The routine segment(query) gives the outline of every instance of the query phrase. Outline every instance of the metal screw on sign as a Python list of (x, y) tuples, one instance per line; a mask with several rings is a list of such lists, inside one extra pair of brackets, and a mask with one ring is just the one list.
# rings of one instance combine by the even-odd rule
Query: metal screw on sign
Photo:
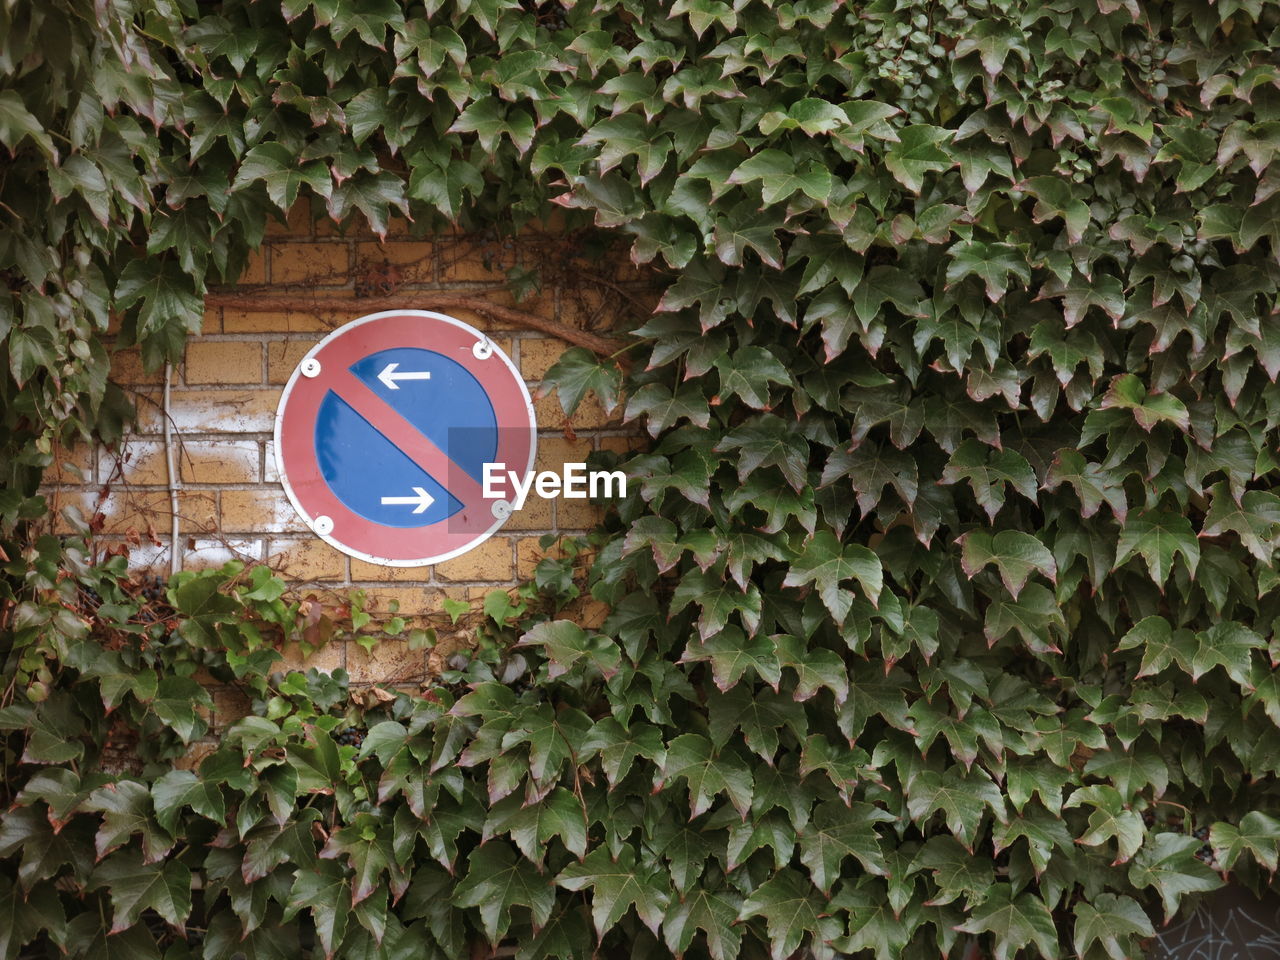
[(313, 521), (312, 526), (316, 533), (322, 536), (326, 536), (332, 533), (334, 526), (333, 520), (327, 516), (319, 516)]
[(321, 365), (317, 359), (309, 358), (302, 362), (299, 369), (303, 376), (310, 378), (314, 378), (320, 374), (321, 370)]
[(511, 504), (505, 500), (496, 500), (493, 504), (491, 509), (494, 517), (500, 520), (505, 520), (510, 516), (512, 511)]
[(476, 359), (485, 360), (493, 355), (494, 347), (491, 341), (486, 339), (478, 341), (473, 345), (472, 350), (473, 355)]

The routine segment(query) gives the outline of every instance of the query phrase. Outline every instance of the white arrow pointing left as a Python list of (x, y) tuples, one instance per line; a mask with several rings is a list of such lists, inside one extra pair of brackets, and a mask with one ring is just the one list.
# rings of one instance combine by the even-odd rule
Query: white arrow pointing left
[(396, 381), (407, 380), (428, 380), (432, 377), (429, 371), (412, 371), (398, 372), (398, 363), (392, 362), (386, 365), (378, 375), (378, 379), (390, 390), (399, 390), (399, 385)]
[(387, 496), (381, 497), (381, 505), (414, 505), (413, 514), (420, 514), (426, 510), (435, 502), (435, 498), (423, 488), (417, 486), (413, 487), (415, 496)]

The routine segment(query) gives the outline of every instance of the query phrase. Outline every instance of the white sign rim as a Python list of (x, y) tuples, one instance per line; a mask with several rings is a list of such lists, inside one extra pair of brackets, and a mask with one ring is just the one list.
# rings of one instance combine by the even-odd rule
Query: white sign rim
[(438, 312), (417, 309), (383, 310), (357, 318), (333, 330), (317, 343), (299, 360), (284, 388), (277, 406), (273, 433), (275, 461), (279, 480), (290, 503), (312, 533), (346, 555), (378, 565), (392, 567), (421, 567), (443, 562), (467, 553), (489, 539), (505, 524), (509, 517), (497, 517), (489, 528), (467, 544), (442, 554), (419, 558), (398, 560), (374, 556), (342, 543), (332, 534), (321, 534), (315, 528), (315, 520), (301, 504), (291, 485), (282, 458), (281, 429), (285, 407), (295, 384), (302, 375), (302, 367), (332, 340), (360, 325), (394, 316), (410, 316), (446, 322), (476, 337), (478, 343), (488, 343), (493, 350), (486, 362), (499, 358), (508, 368), (519, 387), (523, 397), (530, 424), (530, 452), (525, 472), (531, 471), (536, 460), (537, 424), (533, 403), (526, 384), (517, 367), (492, 338), (461, 320)]

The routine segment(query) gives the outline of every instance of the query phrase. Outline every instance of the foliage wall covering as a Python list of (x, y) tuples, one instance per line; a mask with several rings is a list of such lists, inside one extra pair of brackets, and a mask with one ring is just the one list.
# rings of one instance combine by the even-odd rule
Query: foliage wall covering
[[(5, 796), (0, 832), (0, 952), (6, 957), (455, 957), (506, 940), (525, 958), (607, 956), (1129, 957), (1189, 897), (1229, 881), (1263, 890), (1278, 865), (1280, 737), (1277, 444), (1280, 421), (1280, 169), (1270, 166), (1280, 145), (1279, 5), (1258, 0), (872, 0), (599, 1), (397, 0), (4, 0), (0, 5), (0, 265), (0, 434)], [(113, 310), (153, 365), (174, 357), (198, 325), (205, 284), (234, 278), (268, 222), (303, 195), (335, 219), (508, 229), (562, 206), (578, 226), (602, 228), (671, 278), (663, 300), (619, 365), (573, 351), (552, 372), (568, 408), (590, 387), (649, 429), (653, 449), (629, 460), (633, 492), (597, 539), (544, 566), (514, 600), (489, 602), (476, 656), (420, 697), (348, 697), (344, 677), (282, 672), (277, 649), (306, 619), (264, 570), (179, 575), (163, 595), (138, 590), (119, 559), (91, 567), (83, 543), (26, 534), (44, 503), (32, 494), (57, 440), (118, 435), (128, 415), (101, 338)], [(174, 764), (205, 726), (206, 678), (241, 684), (256, 705), (195, 772)], [(614, 611), (598, 633), (556, 617), (559, 606), (585, 589)]]

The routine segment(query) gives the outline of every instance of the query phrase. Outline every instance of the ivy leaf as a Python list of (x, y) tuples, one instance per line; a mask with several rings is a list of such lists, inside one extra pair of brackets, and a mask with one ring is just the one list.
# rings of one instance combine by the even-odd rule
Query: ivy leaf
[(626, 405), (624, 419), (631, 421), (643, 416), (650, 436), (655, 437), (671, 428), (682, 419), (687, 419), (696, 426), (706, 428), (710, 422), (710, 412), (707, 400), (698, 384), (688, 383), (678, 386), (674, 392), (666, 384), (650, 383), (641, 387), (632, 394)]
[(1122, 796), (1115, 788), (1108, 785), (1092, 785), (1075, 790), (1063, 805), (1066, 809), (1087, 804), (1094, 807), (1088, 821), (1088, 829), (1076, 842), (1090, 846), (1099, 846), (1113, 839), (1117, 845), (1117, 855), (1112, 865), (1128, 862), (1142, 845), (1145, 834), (1145, 830), (1141, 817), (1134, 811), (1126, 807)]
[(27, 108), (20, 93), (16, 90), (11, 89), (0, 92), (0, 140), (9, 150), (11, 158), (17, 156), (18, 146), (24, 139), (29, 138), (50, 162), (56, 162), (58, 155), (51, 138), (40, 122)]
[(1166, 921), (1174, 916), (1181, 898), (1187, 893), (1204, 892), (1220, 888), (1223, 884), (1222, 878), (1195, 857), (1195, 853), (1200, 849), (1201, 840), (1185, 834), (1162, 832), (1148, 837), (1129, 870), (1129, 880), (1138, 888), (1150, 886), (1155, 888), (1160, 896), (1165, 909)]
[(798, 192), (820, 203), (826, 201), (832, 189), (832, 176), (828, 169), (811, 160), (798, 167), (794, 156), (790, 153), (770, 148), (759, 152), (739, 165), (728, 178), (728, 182), (734, 184), (745, 184), (760, 180), (765, 204), (774, 204), (786, 199)]
[(1253, 649), (1266, 649), (1267, 642), (1254, 631), (1237, 621), (1221, 621), (1196, 635), (1197, 645), (1191, 657), (1191, 675), (1193, 680), (1197, 680), (1215, 666), (1222, 666), (1232, 680), (1246, 688), (1250, 686), (1250, 668)]
[[(53, 884), (42, 884), (30, 892), (24, 891), (7, 877), (0, 877), (0, 956), (20, 956), (21, 948), (31, 942), (43, 931), (48, 931), (49, 938), (61, 948), (66, 949), (66, 931), (67, 923), (63, 906)], [(728, 922), (736, 918), (736, 906)]]
[(572, 891), (592, 890), (592, 917), (600, 940), (633, 907), (643, 923), (656, 935), (661, 924), (671, 897), (669, 888), (658, 871), (652, 867), (638, 865), (635, 850), (630, 844), (623, 844), (616, 859), (611, 859), (606, 847), (597, 847), (581, 863), (571, 864), (556, 877), (556, 884)]
[(544, 376), (539, 396), (554, 386), (566, 416), (572, 416), (588, 390), (594, 390), (607, 414), (618, 407), (622, 373), (617, 365), (607, 360), (602, 361), (589, 351), (579, 346), (566, 351)]
[(671, 139), (636, 113), (625, 113), (601, 121), (593, 125), (578, 142), (581, 146), (600, 146), (598, 161), (599, 172), (603, 175), (616, 166), (627, 156), (635, 155), (639, 182), (643, 187), (661, 172), (672, 149)]
[(189, 770), (171, 770), (153, 783), (151, 792), (155, 808), (157, 821), (168, 833), (176, 833), (178, 817), (183, 808), (189, 807), (196, 813), (218, 824), (223, 823), (226, 815), (222, 794), (217, 784), (202, 780)]
[(829, 531), (819, 531), (806, 543), (799, 556), (793, 562), (783, 582), (783, 586), (794, 587), (814, 583), (824, 604), (838, 623), (843, 623), (853, 604), (854, 596), (851, 591), (840, 586), (841, 581), (848, 579), (856, 580), (867, 598), (875, 606), (883, 588), (883, 572), (880, 559), (868, 548), (855, 544), (843, 545)]
[(714, 960), (734, 960), (739, 954), (743, 936), (741, 928), (735, 925), (741, 905), (741, 899), (728, 889), (710, 891), (700, 885), (687, 892), (683, 898), (673, 899), (663, 920), (663, 937), (668, 948), (676, 957), (683, 956), (692, 943), (696, 930), (703, 930), (708, 951)]
[(1200, 557), (1199, 543), (1188, 519), (1184, 516), (1165, 511), (1149, 510), (1135, 517), (1129, 517), (1120, 533), (1116, 547), (1116, 559), (1112, 569), (1117, 569), (1135, 555), (1140, 555), (1146, 564), (1152, 580), (1162, 589), (1171, 571), (1174, 560), (1179, 553), (1194, 578)]
[(1211, 488), (1212, 501), (1205, 515), (1200, 537), (1217, 537), (1229, 531), (1237, 534), (1242, 545), (1263, 564), (1270, 564), (1280, 535), (1280, 497), (1267, 491), (1255, 490), (1245, 491), (1238, 499), (1233, 495), (1226, 481), (1220, 481)]
[(673, 593), (670, 610), (673, 615), (694, 602), (699, 606), (698, 633), (704, 640), (724, 630), (733, 614), (737, 613), (742, 626), (752, 633), (758, 628), (762, 610), (762, 599), (757, 586), (752, 582), (744, 592), (730, 581), (725, 580), (722, 573), (713, 569), (705, 572), (695, 567), (686, 572)]
[(138, 305), (138, 337), (143, 340), (170, 325), (182, 331), (195, 332), (199, 330), (204, 308), (193, 281), (175, 261), (156, 259), (131, 260), (122, 272), (115, 290), (116, 306), (123, 309)]
[(1017, 599), (1008, 600), (1003, 598), (994, 599), (987, 608), (984, 629), (989, 645), (993, 645), (1012, 631), (1016, 631), (1031, 650), (1037, 653), (1062, 653), (1054, 638), (1065, 637), (1067, 632), (1065, 619), (1052, 591), (1038, 584), (1030, 584)]
[(842, 876), (841, 864), (846, 856), (853, 856), (867, 872), (886, 877), (888, 870), (874, 828), (876, 822), (896, 822), (894, 815), (867, 803), (857, 802), (848, 807), (833, 800), (817, 805), (809, 825), (800, 831), (800, 860), (808, 869), (813, 882), (824, 894), (828, 894), (836, 880)]
[(719, 392), (711, 403), (722, 404), (735, 396), (754, 409), (769, 410), (769, 384), (774, 383), (789, 386), (792, 382), (790, 374), (773, 353), (763, 347), (749, 346), (738, 349), (731, 358), (727, 357), (717, 361), (715, 366), (720, 382)]
[(780, 871), (756, 889), (742, 904), (737, 918), (744, 921), (760, 915), (766, 919), (772, 960), (785, 960), (798, 950), (808, 936), (813, 940), (812, 949), (819, 953), (826, 943), (840, 935), (844, 927), (839, 920), (828, 915), (828, 903), (801, 874), (788, 868)]
[(604, 717), (596, 722), (582, 744), (581, 755), (585, 756), (592, 752), (598, 752), (602, 766), (611, 788), (617, 786), (628, 774), (635, 760), (639, 757), (652, 761), (659, 760), (663, 753), (664, 745), (658, 728), (642, 722), (635, 722), (625, 727), (614, 717)]
[(1012, 960), (1023, 948), (1033, 944), (1041, 957), (1052, 960), (1058, 957), (1058, 938), (1052, 915), (1044, 901), (1033, 893), (1024, 893), (1014, 898), (1010, 884), (1001, 883), (995, 887), (990, 898), (974, 910), (967, 921), (955, 929), (972, 934), (989, 933), (994, 936), (993, 960)]
[(381, 238), (385, 238), (389, 227), (391, 209), (396, 208), (407, 218), (409, 209), (403, 182), (398, 176), (384, 172), (376, 173), (359, 172), (343, 183), (334, 187), (327, 204), (327, 211), (334, 222), (342, 222), (354, 209), (363, 214), (371, 229)]
[(327, 199), (331, 196), (333, 184), (328, 168), (322, 160), (300, 162), (296, 153), (281, 143), (272, 141), (257, 145), (247, 152), (241, 162), (231, 187), (233, 191), (240, 190), (257, 181), (264, 181), (269, 199), (282, 211), (287, 213), (296, 203), (302, 186), (308, 186), (318, 195)]
[(1104, 501), (1122, 525), (1126, 520), (1128, 505), (1123, 485), (1115, 478), (1114, 474), (1098, 464), (1089, 462), (1076, 449), (1064, 448), (1058, 451), (1047, 473), (1044, 488), (1048, 490), (1053, 490), (1065, 483), (1074, 489), (1080, 501), (1082, 518), (1087, 519), (1095, 515)]
[(158, 682), (156, 695), (149, 704), (151, 710), (162, 722), (176, 733), (187, 744), (203, 735), (208, 728), (207, 723), (194, 711), (197, 705), (212, 709), (213, 702), (208, 692), (193, 680), (185, 677), (171, 675), (162, 677)]
[(954, 483), (967, 479), (978, 503), (992, 521), (1005, 502), (1005, 486), (1010, 486), (1029, 500), (1036, 502), (1037, 480), (1034, 472), (1023, 456), (1011, 450), (995, 451), (975, 439), (970, 438), (964, 441), (954, 452), (943, 471), (941, 483)]
[(490, 943), (496, 944), (505, 936), (512, 919), (510, 907), (517, 905), (529, 907), (535, 931), (548, 921), (555, 901), (554, 889), (549, 877), (541, 875), (533, 864), (516, 854), (510, 845), (501, 841), (491, 841), (476, 848), (469, 857), (467, 874), (455, 887), (453, 896), (456, 906), (479, 908), (482, 928)]
[(1237, 825), (1224, 822), (1214, 823), (1210, 830), (1210, 840), (1216, 859), (1224, 871), (1232, 870), (1245, 850), (1251, 853), (1258, 863), (1274, 874), (1280, 864), (1280, 820), (1255, 810), (1244, 815)]
[(1163, 617), (1153, 615), (1142, 619), (1125, 634), (1117, 648), (1119, 650), (1142, 649), (1142, 662), (1136, 677), (1154, 676), (1176, 662), (1184, 672), (1190, 673), (1192, 669), (1191, 662), (1197, 648), (1195, 636), (1192, 631), (1185, 629), (1174, 630)]
[(153, 815), (151, 793), (144, 784), (129, 780), (123, 780), (95, 789), (81, 806), (82, 810), (100, 813), (104, 815), (95, 839), (95, 850), (99, 860), (128, 840), (135, 832), (142, 837), (144, 863), (155, 863), (161, 860), (174, 844), (173, 838), (159, 826)]
[(987, 243), (976, 241), (960, 241), (947, 250), (950, 257), (946, 273), (946, 282), (950, 287), (969, 275), (976, 276), (983, 281), (988, 299), (993, 303), (1002, 299), (1007, 292), (1011, 275), (1025, 284), (1030, 283), (1031, 273), (1025, 255), (1015, 245), (1004, 243)]
[(1070, 329), (1082, 321), (1092, 307), (1098, 307), (1113, 321), (1119, 321), (1125, 314), (1126, 302), (1121, 281), (1116, 277), (1098, 272), (1088, 278), (1075, 271), (1066, 281), (1054, 276), (1042, 287), (1036, 299), (1061, 299), (1066, 328)]
[(1123, 374), (1114, 379), (1101, 404), (1101, 409), (1117, 408), (1131, 410), (1139, 426), (1149, 433), (1158, 422), (1169, 422), (1185, 433), (1189, 429), (1190, 421), (1186, 406), (1178, 399), (1168, 394), (1148, 394), (1140, 379), (1132, 374)]
[(725, 792), (733, 805), (744, 817), (750, 808), (752, 796), (752, 774), (745, 764), (732, 753), (715, 754), (711, 741), (697, 734), (683, 734), (668, 744), (664, 759), (660, 766), (656, 786), (660, 786), (677, 779), (683, 779), (688, 787), (692, 819), (706, 812), (715, 796)]
[(805, 735), (804, 711), (796, 702), (767, 689), (753, 692), (744, 685), (739, 685), (724, 693), (711, 695), (708, 699), (708, 728), (713, 746), (718, 750), (722, 749), (736, 732), (741, 734), (747, 747), (762, 758), (766, 763), (772, 764), (779, 747), (779, 729), (788, 728), (799, 739)]
[(993, 862), (987, 858), (968, 851), (952, 837), (940, 835), (930, 838), (917, 856), (913, 865), (931, 871), (940, 893), (929, 901), (930, 905), (951, 903), (963, 894), (970, 909), (985, 901), (996, 886)]
[(691, 639), (680, 662), (710, 661), (713, 681), (721, 693), (730, 690), (750, 671), (776, 691), (780, 683), (782, 666), (778, 659), (775, 645), (769, 637), (763, 634), (746, 635), (737, 627), (731, 625), (703, 640)]
[(302, 908), (309, 908), (321, 946), (327, 958), (332, 958), (343, 939), (352, 909), (350, 883), (342, 868), (333, 861), (319, 861), (309, 870), (298, 869), (284, 912), (284, 919), (289, 920)]
[(106, 888), (110, 895), (113, 911), (112, 935), (125, 930), (137, 923), (145, 909), (153, 909), (181, 931), (191, 909), (191, 872), (186, 866), (176, 860), (146, 865), (137, 851), (127, 850), (109, 856), (96, 867), (90, 881), (90, 889)]
[(542, 862), (547, 845), (553, 837), (559, 837), (569, 851), (579, 858), (585, 857), (587, 845), (587, 830), (586, 813), (581, 802), (563, 787), (556, 787), (540, 802), (524, 805), (518, 795), (510, 795), (491, 809), (484, 825), (483, 840), (502, 833), (508, 833), (527, 860), (536, 864)]
[(1073, 942), (1078, 954), (1083, 957), (1094, 943), (1100, 944), (1112, 960), (1127, 960), (1137, 953), (1138, 941), (1156, 935), (1151, 922), (1139, 904), (1130, 897), (1104, 893), (1096, 896), (1092, 901), (1078, 901), (1074, 908), (1076, 920)]
[(983, 530), (972, 530), (961, 536), (962, 550), (961, 563), (965, 573), (971, 578), (988, 565), (996, 564), (1002, 581), (1015, 600), (1033, 571), (1038, 571), (1055, 584), (1057, 579), (1057, 566), (1048, 548), (1031, 534), (1013, 530), (1003, 530), (993, 535)]
[(945, 170), (956, 164), (956, 160), (941, 146), (950, 141), (954, 131), (926, 124), (913, 124), (898, 131), (900, 140), (889, 148), (883, 159), (885, 166), (902, 186), (914, 193), (920, 193), (923, 187), (924, 177), (929, 172)]
[(931, 770), (922, 771), (908, 785), (908, 811), (912, 819), (921, 824), (938, 811), (943, 811), (948, 828), (967, 849), (971, 849), (986, 810), (990, 809), (998, 821), (1005, 822), (1007, 818), (1005, 799), (999, 788), (979, 769), (975, 768), (964, 772), (958, 767), (952, 767), (941, 773)]
[(332, 794), (335, 784), (342, 781), (341, 763), (336, 745), (328, 733), (318, 729), (314, 733), (314, 748), (291, 744), (286, 747), (288, 761), (297, 773), (297, 785), (300, 793)]

